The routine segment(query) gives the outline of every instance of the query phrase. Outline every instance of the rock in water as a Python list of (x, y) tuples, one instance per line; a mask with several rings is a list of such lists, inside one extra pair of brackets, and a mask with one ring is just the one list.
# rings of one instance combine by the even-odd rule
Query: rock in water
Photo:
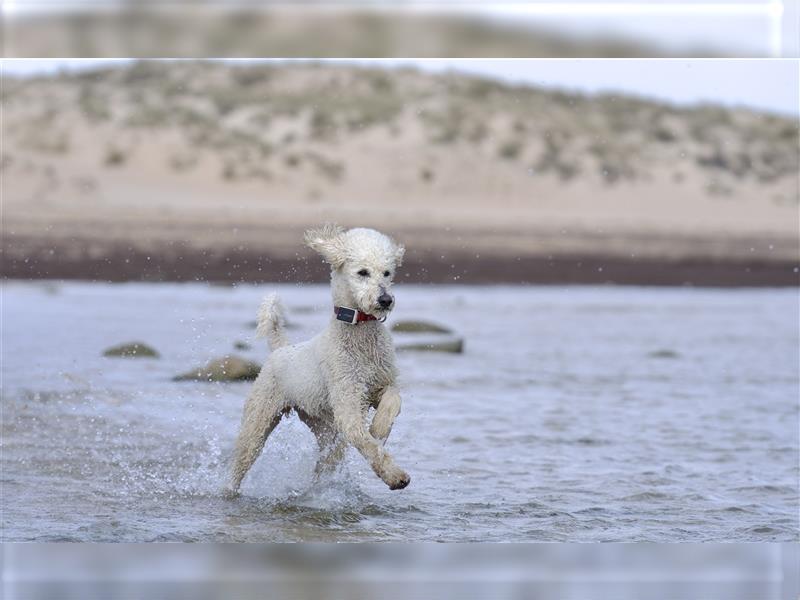
[(391, 331), (397, 333), (443, 333), (448, 334), (453, 332), (450, 329), (434, 323), (423, 321), (408, 320), (404, 321), (399, 321), (394, 323), (391, 328)]
[(419, 342), (400, 344), (396, 346), (396, 351), (423, 351), (434, 352), (459, 353), (463, 353), (464, 342), (462, 338), (451, 338), (453, 339), (435, 340), (427, 342)]
[(251, 350), (252, 346), (248, 343), (240, 340), (238, 340), (234, 342), (234, 348), (238, 350), (242, 350), (244, 351)]
[(670, 359), (679, 358), (680, 356), (678, 352), (668, 349), (661, 349), (648, 353), (647, 357), (653, 358)]
[(120, 344), (106, 349), (103, 353), (104, 356), (109, 357), (142, 358), (158, 358), (160, 355), (155, 349), (141, 342), (131, 342)]
[(212, 360), (203, 367), (193, 370), (173, 378), (174, 381), (185, 381), (187, 380), (217, 382), (254, 380), (258, 375), (262, 365), (237, 356), (229, 355), (221, 358)]

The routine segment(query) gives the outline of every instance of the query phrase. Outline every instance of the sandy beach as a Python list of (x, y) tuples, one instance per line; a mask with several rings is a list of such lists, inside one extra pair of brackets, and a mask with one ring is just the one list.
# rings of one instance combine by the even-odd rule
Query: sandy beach
[(303, 229), (325, 221), (384, 229), (408, 245), (408, 281), (683, 284), (704, 285), (795, 285), (799, 282), (797, 127), (790, 119), (717, 107), (680, 108), (632, 98), (586, 97), (504, 85), (469, 77), (336, 66), (237, 67), (188, 63), (149, 63), (85, 74), (66, 74), (5, 82), (3, 134), (3, 276), (41, 278), (249, 281), (323, 280), (324, 270), (300, 244)]

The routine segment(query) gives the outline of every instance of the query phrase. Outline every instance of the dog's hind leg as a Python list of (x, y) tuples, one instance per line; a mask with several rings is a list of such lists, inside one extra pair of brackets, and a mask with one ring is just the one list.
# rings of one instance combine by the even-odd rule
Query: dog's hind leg
[(262, 450), (266, 440), (269, 435), (279, 423), (281, 418), (288, 410), (282, 397), (278, 395), (274, 381), (266, 373), (262, 380), (261, 375), (256, 382), (245, 404), (240, 431), (237, 439), (234, 455), (230, 482), (226, 490), (227, 495), (233, 496), (237, 494), (242, 481)]
[(408, 474), (396, 465), (393, 459), (383, 447), (369, 432), (366, 427), (364, 409), (367, 404), (360, 402), (357, 394), (344, 394), (340, 392), (333, 403), (335, 425), (344, 436), (346, 441), (355, 447), (368, 462), (376, 474), (393, 490), (406, 488), (410, 481)]
[(370, 434), (379, 441), (384, 444), (388, 438), (392, 428), (394, 421), (399, 414), (401, 409), (401, 399), (398, 391), (395, 386), (389, 386), (384, 390), (378, 403), (370, 427)]
[(323, 473), (334, 469), (343, 458), (346, 445), (337, 433), (331, 422), (322, 417), (311, 416), (301, 410), (297, 410), (298, 415), (302, 422), (307, 425), (315, 436), (319, 447), (320, 456), (315, 467), (315, 475), (318, 476)]

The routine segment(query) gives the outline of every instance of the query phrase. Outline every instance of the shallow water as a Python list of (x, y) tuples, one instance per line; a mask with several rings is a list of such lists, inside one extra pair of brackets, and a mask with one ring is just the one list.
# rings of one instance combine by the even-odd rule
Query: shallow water
[[(404, 405), (387, 447), (413, 478), (408, 489), (391, 493), (352, 449), (342, 469), (325, 482), (311, 483), (317, 448), (313, 437), (295, 417), (285, 420), (275, 431), (235, 501), (219, 494), (249, 383), (217, 384), (169, 381), (172, 376), (233, 349), (234, 340), (253, 342), (253, 350), (239, 353), (259, 360), (268, 354), (250, 326), (262, 294), (277, 288), (289, 308), (293, 339), (303, 340), (323, 327), (330, 315), (327, 286), (261, 286), (217, 287), (195, 284), (6, 283), (3, 288), (3, 539), (7, 541), (286, 541), (290, 540), (599, 541), (798, 541), (798, 291), (794, 290), (728, 290), (550, 287), (397, 286), (398, 308), (390, 320), (422, 316), (451, 326), (466, 338), (465, 354), (402, 353), (399, 357)], [(141, 339), (161, 351), (161, 359), (113, 359), (100, 356), (109, 345)]]

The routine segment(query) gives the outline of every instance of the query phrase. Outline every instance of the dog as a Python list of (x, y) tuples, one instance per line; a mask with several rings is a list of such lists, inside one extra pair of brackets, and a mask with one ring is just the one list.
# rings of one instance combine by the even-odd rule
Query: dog
[[(331, 321), (327, 328), (309, 341), (290, 345), (285, 334), (285, 317), (281, 303), (275, 294), (268, 296), (259, 309), (257, 334), (267, 339), (272, 352), (254, 383), (245, 405), (233, 459), (231, 478), (226, 491), (229, 496), (237, 496), (242, 481), (260, 453), (269, 435), (284, 416), (294, 411), (315, 435), (321, 451), (315, 472), (319, 474), (334, 467), (341, 459), (348, 444), (355, 447), (382, 481), (392, 490), (404, 489), (410, 482), (409, 476), (383, 447), (402, 406), (396, 383), (395, 353), (391, 338), (383, 323), (395, 305), (391, 289), (397, 268), (401, 265), (405, 249), (389, 237), (373, 229), (357, 228), (347, 230), (328, 223), (320, 228), (307, 231), (304, 237), (305, 244), (320, 254), (330, 267), (333, 304)], [(369, 407), (376, 408), (369, 429), (366, 423)]]

